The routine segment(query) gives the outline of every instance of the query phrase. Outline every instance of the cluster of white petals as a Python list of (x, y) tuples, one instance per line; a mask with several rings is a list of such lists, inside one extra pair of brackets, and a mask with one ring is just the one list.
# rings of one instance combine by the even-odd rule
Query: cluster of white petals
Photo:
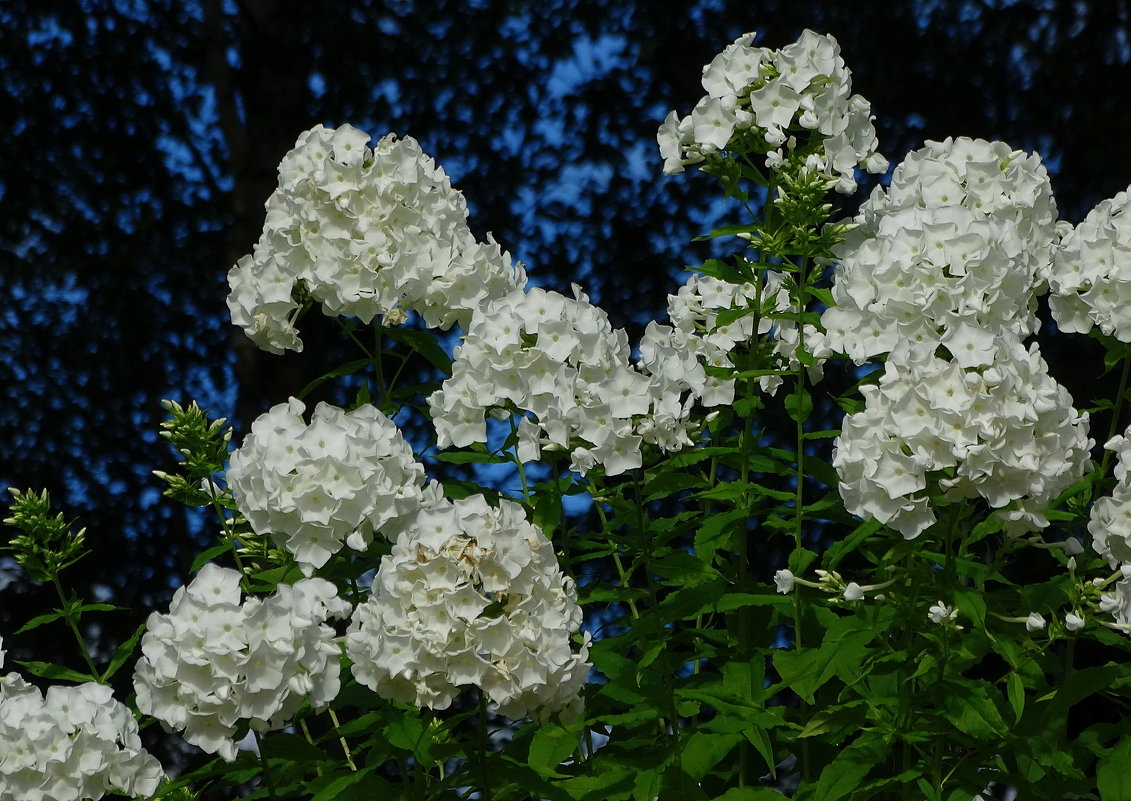
[(1124, 562), (1120, 567), (1121, 578), (1112, 588), (1111, 592), (1101, 594), (1099, 601), (1099, 607), (1101, 611), (1111, 614), (1117, 624), (1123, 626), (1125, 632), (1131, 633), (1131, 563)]
[(1056, 235), (1056, 208), (1047, 171), (1037, 155), (1012, 150), (1005, 143), (949, 138), (914, 151), (896, 168), (889, 188), (877, 188), (861, 208), (853, 228), (834, 251), (839, 261), (832, 290), (835, 303), (821, 317), (827, 334), (821, 354), (845, 353), (858, 363), (892, 350), (899, 341), (912, 342), (917, 354), (931, 355), (941, 343), (959, 360), (971, 336), (989, 340), (1000, 330), (1022, 338), (1036, 331), (1036, 296), (1048, 278)]
[[(147, 798), (153, 796), (165, 775), (158, 761), (142, 747), (136, 721), (128, 708), (113, 698), (111, 687), (91, 682), (73, 686), (50, 686), (45, 695), (14, 672), (0, 676), (0, 801), (97, 801), (108, 793)], [(4, 650), (0, 650), (0, 667), (3, 667)]]
[(366, 550), (377, 531), (395, 539), (397, 527), (439, 494), (437, 485), (425, 486), (424, 471), (394, 423), (373, 406), (367, 404), (349, 412), (322, 402), (316, 407), (308, 425), (302, 417), (306, 406), (294, 397), (257, 418), (241, 446), (231, 454), (227, 478), (239, 510), (257, 534), (268, 535), (293, 555), (306, 575), (322, 565), (346, 543), (355, 550)]
[(522, 507), (505, 499), (493, 508), (479, 495), (422, 511), (414, 525), (402, 535), (378, 568), (370, 599), (356, 608), (345, 644), (355, 678), (384, 697), (431, 709), (447, 709), (461, 686), (478, 686), (495, 708), (510, 718), (576, 715), (588, 673), (588, 637), (577, 652), (570, 644), (583, 619), (573, 582), (561, 572), (553, 548), (540, 529), (526, 520)]
[(1015, 339), (999, 336), (984, 366), (969, 366), (933, 356), (904, 359), (907, 348), (898, 348), (890, 357), (878, 384), (862, 387), (865, 409), (845, 418), (833, 452), (833, 463), (841, 479), (839, 489), (849, 512), (880, 520), (910, 539), (918, 536), (936, 520), (924, 492), (930, 476), (954, 498), (981, 497), (998, 510), (1016, 500), (1016, 506), (1000, 513), (1013, 533), (1043, 528), (1049, 524), (1040, 512), (1053, 498), (1086, 472), (1092, 442), (1087, 436), (1087, 415), (1076, 412), (1067, 391), (1051, 378), (1035, 344), (1026, 349)]
[(266, 203), (267, 214), (263, 232), (252, 253), (240, 259), (228, 274), (231, 319), (260, 347), (274, 353), (303, 348), (293, 321), (299, 306), (294, 297), (300, 282), (327, 315), (356, 317), (367, 323), (381, 314), (390, 325), (404, 321), (409, 312), (418, 312), (430, 328), (466, 324), (474, 308), (525, 283), (524, 273), (490, 236), (485, 244), (477, 241), (468, 227), (466, 201), (445, 174), (411, 137), (385, 136), (370, 150), (369, 135), (347, 125), (334, 130), (318, 126), (302, 134), (280, 164), (277, 188)]
[(1124, 342), (1131, 342), (1131, 213), (1127, 212), (1131, 202), (1131, 187), (1112, 198), (1103, 201), (1077, 226), (1064, 236), (1054, 257), (1050, 285), (1050, 306), (1053, 317), (1062, 331), (1086, 333), (1097, 325), (1104, 334), (1111, 335)]
[(1088, 530), (1091, 535), (1094, 550), (1106, 559), (1113, 569), (1121, 563), (1131, 563), (1131, 427), (1123, 435), (1114, 437), (1105, 444), (1104, 448), (1118, 454), (1115, 470), (1116, 485), (1111, 495), (1097, 499), (1091, 509)]
[(851, 91), (851, 74), (840, 55), (839, 45), (833, 37), (806, 30), (796, 42), (776, 51), (753, 45), (756, 33), (744, 34), (704, 67), (702, 85), (707, 94), (699, 100), (692, 113), (682, 119), (672, 110), (658, 131), (657, 139), (667, 175), (682, 172), (685, 165), (699, 163), (711, 154), (727, 149), (734, 137), (752, 129), (765, 140), (768, 167), (775, 170), (797, 145), (795, 134), (820, 137), (821, 146), (807, 158), (806, 170), (838, 179), (836, 190), (847, 194), (856, 190), (855, 170), (859, 166), (873, 173), (883, 173), (888, 162), (876, 152), (877, 142), (868, 101)]
[(207, 563), (188, 586), (176, 590), (168, 614), (151, 613), (141, 643), (142, 657), (135, 668), (134, 683), (139, 711), (159, 719), (167, 729), (181, 730), (186, 741), (232, 762), (238, 752), (233, 737), (243, 722), (259, 732), (281, 729), (305, 702), (320, 708), (335, 698), (340, 688), (340, 646), (335, 640), (335, 633), (325, 620), (349, 616), (351, 605), (337, 596), (334, 584), (319, 578), (301, 579), (293, 585), (279, 585), (275, 593), (265, 599), (253, 597), (242, 600), (239, 572)]
[(539, 459), (542, 447), (552, 446), (572, 452), (571, 468), (584, 474), (595, 465), (602, 464), (607, 475), (617, 475), (642, 464), (641, 446), (648, 442), (672, 451), (689, 444), (689, 403), (684, 403), (677, 391), (667, 391), (666, 382), (643, 373), (631, 363), (627, 334), (613, 329), (605, 312), (591, 304), (575, 285), (573, 298), (536, 288), (515, 292), (489, 304), (474, 315), (462, 344), (456, 348), (452, 375), (428, 399), (439, 447), (462, 447), (487, 440), (486, 417), (489, 413), (529, 412), (518, 424), (518, 456), (524, 461)]
[[(673, 295), (668, 296), (669, 325), (650, 323), (640, 344), (640, 367), (651, 375), (670, 382), (673, 391), (688, 390), (705, 407), (730, 404), (734, 399), (734, 379), (708, 375), (703, 366), (728, 369), (735, 367), (730, 355), (736, 347), (750, 344), (757, 337), (769, 337), (781, 371), (798, 370), (799, 364), (795, 356), (800, 339), (797, 322), (773, 317), (778, 314), (796, 313), (785, 278), (779, 271), (764, 271), (761, 283), (731, 283), (717, 278), (695, 274)], [(783, 381), (779, 375), (767, 375), (758, 378), (762, 390), (773, 394)], [(718, 325), (720, 313), (735, 310), (751, 310), (736, 318)], [(811, 325), (805, 331), (807, 349), (819, 334)], [(812, 376), (817, 381), (821, 373), (817, 369)]]

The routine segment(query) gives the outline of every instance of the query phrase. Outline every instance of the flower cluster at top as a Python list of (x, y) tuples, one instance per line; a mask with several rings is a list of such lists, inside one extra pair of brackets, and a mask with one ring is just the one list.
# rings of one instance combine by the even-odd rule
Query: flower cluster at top
[[(135, 719), (127, 707), (112, 697), (111, 687), (91, 682), (73, 686), (52, 686), (45, 694), (13, 672), (0, 677), (0, 801), (97, 801), (107, 793), (152, 797), (165, 775), (158, 761), (142, 747)], [(0, 647), (0, 669), (4, 662), (4, 651)]]
[(627, 334), (611, 327), (606, 312), (592, 305), (575, 285), (573, 298), (535, 288), (514, 292), (487, 305), (475, 315), (461, 345), (456, 348), (452, 375), (428, 399), (439, 447), (462, 447), (487, 440), (486, 415), (492, 412), (530, 412), (517, 426), (519, 456), (525, 461), (538, 459), (543, 447), (552, 446), (572, 452), (571, 468), (583, 474), (599, 463), (610, 476), (642, 465), (641, 446), (648, 442), (670, 451), (691, 443), (688, 434), (688, 405), (682, 402), (678, 389), (670, 390), (660, 379), (646, 375), (631, 364)]
[(858, 363), (893, 350), (897, 342), (909, 342), (911, 359), (933, 354), (941, 344), (965, 367), (985, 360), (995, 332), (1006, 331), (1021, 339), (1036, 331), (1036, 295), (1049, 275), (1056, 232), (1057, 212), (1047, 172), (1037, 155), (1016, 151), (1004, 143), (960, 138), (928, 143), (897, 166), (888, 189), (877, 187), (856, 216), (855, 226), (836, 249), (838, 264), (831, 292), (836, 304), (823, 313), (821, 323), (827, 332), (823, 345), (813, 344), (816, 354), (845, 353)]
[(912, 539), (936, 521), (925, 492), (930, 477), (953, 498), (982, 497), (995, 509), (1020, 500), (1016, 508), (1000, 513), (1015, 530), (1029, 530), (1049, 525), (1041, 513), (1045, 505), (1086, 471), (1092, 442), (1087, 436), (1087, 415), (1076, 412), (1067, 391), (1052, 379), (1034, 344), (1026, 349), (1015, 339), (1000, 337), (992, 342), (985, 366), (970, 367), (932, 355), (907, 360), (897, 349), (877, 385), (863, 386), (864, 410), (846, 417), (833, 454), (833, 464), (841, 478), (839, 489), (849, 512), (879, 520)]
[[(756, 33), (742, 35), (704, 67), (702, 83), (707, 95), (700, 99), (690, 115), (681, 119), (674, 111), (670, 112), (656, 135), (667, 175), (682, 172), (685, 165), (700, 163), (717, 152), (732, 149), (765, 153), (767, 168), (776, 169), (795, 152), (803, 153), (807, 171), (836, 179), (836, 190), (847, 194), (856, 190), (855, 171), (858, 166), (872, 173), (884, 173), (888, 162), (876, 151), (877, 143), (868, 101), (851, 90), (851, 71), (846, 67), (835, 38), (806, 30), (796, 42), (777, 51), (753, 46)], [(797, 135), (810, 143), (799, 150)]]
[(562, 574), (552, 546), (540, 529), (527, 521), (522, 506), (505, 500), (493, 508), (479, 495), (453, 502), (445, 501), (421, 513), (381, 562), (370, 599), (356, 608), (345, 644), (355, 678), (384, 697), (434, 709), (448, 708), (461, 685), (477, 685), (499, 711), (515, 720), (525, 715), (574, 714), (588, 674), (587, 643), (575, 654), (569, 641), (582, 622), (573, 581)]
[(168, 614), (151, 613), (141, 644), (142, 656), (135, 669), (134, 683), (139, 711), (159, 719), (167, 728), (183, 731), (184, 740), (230, 761), (236, 758), (237, 748), (233, 738), (243, 721), (259, 732), (282, 728), (306, 701), (320, 708), (336, 697), (340, 688), (340, 649), (326, 620), (347, 617), (352, 609), (330, 582), (319, 578), (301, 579), (292, 585), (280, 584), (274, 594), (266, 598), (242, 598), (239, 572), (207, 563), (188, 586), (176, 590)]
[(418, 312), (430, 328), (466, 325), (474, 308), (525, 283), (525, 275), (492, 238), (481, 244), (469, 231), (465, 199), (445, 174), (411, 137), (384, 136), (371, 151), (368, 135), (348, 125), (333, 130), (318, 126), (302, 134), (279, 165), (278, 187), (266, 203), (267, 214), (263, 232), (252, 253), (241, 258), (228, 274), (230, 290), (227, 303), (233, 319), (258, 346), (273, 353), (303, 349), (295, 323), (303, 289), (331, 316), (354, 316), (366, 323), (381, 315), (390, 325), (403, 321), (410, 312)]
[(239, 509), (257, 534), (271, 536), (294, 557), (306, 575), (322, 565), (346, 543), (355, 550), (367, 549), (376, 531), (393, 540), (397, 529), (422, 505), (439, 496), (437, 485), (424, 486), (424, 472), (395, 424), (372, 405), (363, 405), (351, 412), (323, 403), (316, 407), (309, 425), (303, 420), (304, 404), (295, 398), (274, 407), (253, 422), (250, 433), (231, 457), (227, 478)]
[(1087, 333), (1096, 325), (1105, 334), (1114, 336), (1122, 342), (1131, 342), (1131, 212), (1131, 187), (1112, 198), (1103, 201), (1078, 225), (1064, 236), (1056, 253), (1050, 280), (1050, 310), (1059, 328), (1064, 331)]

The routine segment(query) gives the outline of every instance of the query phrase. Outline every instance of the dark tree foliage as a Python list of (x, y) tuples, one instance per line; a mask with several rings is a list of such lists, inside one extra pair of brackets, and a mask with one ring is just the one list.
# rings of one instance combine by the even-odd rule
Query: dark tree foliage
[[(95, 552), (70, 579), (86, 598), (109, 597), (138, 610), (102, 630), (109, 648), (180, 584), (208, 532), (199, 519), (162, 500), (151, 469), (170, 469), (174, 458), (157, 437), (162, 398), (196, 399), (241, 426), (317, 374), (325, 359), (315, 332), (303, 356), (276, 357), (258, 352), (225, 318), (226, 270), (256, 241), (278, 162), (300, 132), (319, 122), (414, 135), (467, 194), (476, 233), (490, 232), (524, 262), (537, 283), (563, 291), (576, 280), (633, 336), (658, 315), (695, 255), (687, 243), (724, 214), (704, 176), (663, 177), (655, 149), (655, 130), (670, 107), (686, 114), (700, 95), (700, 67), (741, 32), (758, 29), (760, 43), (781, 47), (806, 27), (838, 37), (858, 91), (872, 102), (883, 150), (894, 163), (924, 140), (959, 135), (999, 138), (1046, 157), (1063, 217), (1074, 221), (1131, 182), (1126, 86), (1131, 85), (1128, 3), (1043, 0), (894, 0), (863, 2), (608, 0), (456, 0), (319, 3), (278, 0), (9, 0), (0, 7), (0, 290), (6, 300), (0, 322), (0, 483), (51, 490), (60, 506), (87, 524)], [(0, 634), (51, 600), (0, 560)], [(1101, 357), (1083, 346), (1053, 370), (1083, 404), (1095, 394)], [(68, 648), (45, 635), (12, 639), (13, 655), (69, 662)], [(1097, 418), (1097, 440), (1108, 423)]]

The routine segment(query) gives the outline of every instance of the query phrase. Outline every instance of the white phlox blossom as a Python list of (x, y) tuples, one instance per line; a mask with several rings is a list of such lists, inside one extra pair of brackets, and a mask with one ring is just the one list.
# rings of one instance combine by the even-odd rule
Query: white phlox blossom
[(1048, 279), (1056, 234), (1056, 208), (1048, 175), (1038, 155), (1011, 150), (1005, 143), (963, 138), (928, 143), (897, 166), (889, 188), (876, 187), (856, 218), (854, 226), (835, 250), (838, 263), (832, 289), (835, 304), (821, 316), (827, 335), (820, 355), (843, 352), (859, 364), (874, 356), (890, 352), (898, 341), (911, 342), (917, 354), (930, 355), (942, 343), (965, 365), (982, 358), (994, 334), (1002, 330), (1022, 339), (1037, 330), (1036, 299)]
[(1101, 595), (1099, 601), (1100, 611), (1111, 614), (1115, 621), (1116, 625), (1122, 627), (1124, 632), (1131, 633), (1131, 562), (1125, 562), (1119, 567), (1123, 577), (1114, 586), (1110, 592)]
[(227, 300), (232, 319), (260, 348), (276, 353), (303, 348), (293, 321), (299, 305), (293, 297), (300, 282), (328, 315), (358, 317), (365, 323), (382, 314), (390, 325), (405, 321), (408, 312), (418, 312), (430, 328), (466, 324), (474, 308), (525, 283), (525, 274), (489, 235), (486, 243), (476, 241), (467, 224), (466, 201), (447, 176), (410, 136), (400, 139), (389, 133), (369, 149), (369, 135), (347, 124), (335, 130), (318, 126), (302, 134), (279, 166), (278, 187), (266, 202), (267, 215), (263, 231), (252, 253), (241, 258), (228, 274), (230, 293)]
[(306, 576), (346, 545), (356, 550), (366, 550), (376, 532), (393, 539), (398, 526), (439, 495), (438, 485), (425, 486), (424, 471), (394, 423), (369, 404), (349, 412), (322, 402), (315, 408), (309, 425), (304, 420), (305, 405), (294, 397), (257, 418), (241, 446), (231, 454), (227, 478), (238, 508), (257, 534), (268, 535), (293, 555)]
[(573, 581), (561, 572), (553, 548), (540, 529), (526, 520), (522, 507), (505, 499), (493, 508), (479, 495), (422, 510), (415, 524), (404, 532), (384, 559), (373, 582), (371, 599), (356, 608), (345, 643), (355, 679), (386, 698), (433, 709), (446, 709), (462, 687), (478, 686), (496, 709), (513, 720), (530, 714), (541, 720), (553, 714), (570, 718), (580, 713), (580, 693), (588, 677), (588, 634), (577, 652), (570, 641), (583, 621)]
[(1118, 454), (1114, 473), (1117, 482), (1111, 495), (1097, 499), (1091, 508), (1088, 529), (1091, 535), (1093, 549), (1107, 560), (1113, 569), (1123, 562), (1131, 562), (1131, 427), (1123, 435), (1114, 437), (1105, 444), (1105, 449)]
[(864, 409), (845, 418), (831, 460), (841, 479), (839, 490), (848, 510), (863, 517), (879, 519), (911, 540), (936, 521), (924, 491), (930, 474), (954, 499), (980, 496), (999, 511), (1012, 535), (1048, 526), (1042, 509), (1087, 470), (1092, 442), (1087, 435), (1087, 415), (1076, 412), (1067, 391), (1051, 378), (1035, 344), (1026, 349), (1018, 340), (1002, 335), (997, 338), (987, 365), (970, 367), (934, 356), (907, 359), (908, 346), (897, 348), (888, 360), (879, 384), (863, 387)]
[(592, 304), (575, 284), (573, 298), (538, 288), (516, 291), (483, 307), (474, 315), (462, 344), (456, 348), (452, 374), (428, 399), (439, 447), (462, 447), (487, 440), (486, 419), (487, 414), (529, 413), (518, 425), (518, 456), (524, 461), (538, 460), (542, 448), (552, 446), (571, 452), (571, 468), (583, 474), (599, 463), (610, 476), (642, 465), (642, 444), (649, 443), (670, 451), (689, 445), (690, 405), (668, 381), (641, 372), (631, 362), (626, 332), (613, 329), (605, 312)]
[(306, 701), (318, 709), (333, 700), (340, 690), (340, 647), (327, 619), (348, 617), (352, 609), (347, 601), (338, 597), (334, 585), (322, 578), (304, 578), (291, 585), (279, 585), (272, 596), (242, 598), (239, 572), (207, 563), (188, 586), (177, 589), (167, 614), (155, 612), (149, 616), (141, 643), (142, 657), (136, 665), (133, 682), (139, 710), (160, 720), (167, 730), (181, 731), (186, 741), (232, 762), (238, 751), (233, 738), (242, 722), (259, 733), (283, 728)]
[[(45, 695), (15, 672), (0, 676), (0, 801), (97, 801), (107, 793), (146, 798), (153, 796), (165, 775), (158, 761), (141, 746), (137, 723), (128, 708), (114, 698), (110, 686), (89, 682), (74, 686), (51, 686)], [(4, 651), (0, 647), (0, 669), (3, 665)]]
[[(795, 354), (801, 338), (796, 322), (775, 318), (771, 315), (797, 311), (782, 273), (765, 270), (762, 286), (753, 283), (737, 284), (698, 274), (692, 275), (676, 294), (667, 296), (670, 325), (650, 323), (640, 344), (640, 367), (648, 373), (668, 382), (674, 392), (688, 390), (705, 407), (731, 404), (734, 399), (734, 380), (707, 375), (702, 365), (722, 368), (734, 368), (730, 354), (737, 346), (750, 343), (756, 336), (769, 336), (773, 341), (773, 349), (782, 371), (799, 369)], [(761, 302), (760, 312), (747, 314), (724, 325), (717, 325), (719, 312), (756, 307)], [(758, 379), (762, 390), (773, 394), (782, 383), (781, 376), (767, 375)], [(806, 348), (820, 336), (813, 326), (805, 326)], [(822, 373), (820, 365), (809, 370), (812, 381), (820, 380)]]
[(1050, 307), (1054, 320), (1062, 331), (1086, 333), (1094, 326), (1124, 342), (1131, 342), (1131, 213), (1127, 213), (1131, 200), (1131, 187), (1102, 202), (1076, 227), (1067, 231), (1055, 253), (1050, 281)]
[(699, 100), (691, 114), (682, 119), (672, 110), (658, 131), (657, 139), (666, 174), (682, 173), (684, 166), (701, 162), (709, 155), (728, 148), (734, 136), (753, 128), (761, 136), (769, 150), (766, 161), (768, 168), (777, 169), (797, 144), (797, 137), (820, 136), (821, 147), (808, 158), (807, 169), (837, 179), (836, 191), (850, 193), (856, 190), (855, 169), (859, 166), (873, 173), (884, 173), (888, 163), (878, 152), (869, 101), (851, 91), (851, 74), (840, 55), (840, 47), (834, 37), (805, 30), (797, 41), (777, 51), (753, 45), (756, 33), (745, 33), (704, 67), (702, 85), (707, 94)]

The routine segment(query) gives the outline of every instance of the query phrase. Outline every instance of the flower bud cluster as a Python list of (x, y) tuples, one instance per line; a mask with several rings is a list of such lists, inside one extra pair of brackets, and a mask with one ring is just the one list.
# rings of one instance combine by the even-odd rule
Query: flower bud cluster
[(258, 346), (273, 353), (303, 349), (293, 320), (300, 307), (295, 295), (301, 285), (329, 316), (354, 316), (366, 323), (383, 314), (392, 325), (403, 321), (409, 311), (420, 313), (429, 327), (465, 326), (474, 308), (526, 282), (524, 274), (490, 236), (485, 244), (476, 241), (468, 226), (466, 201), (447, 176), (410, 136), (400, 140), (390, 133), (369, 149), (369, 135), (347, 125), (335, 130), (318, 126), (302, 134), (279, 166), (278, 187), (266, 203), (267, 215), (263, 232), (252, 253), (240, 259), (227, 275), (231, 291), (227, 300), (232, 319)]
[[(0, 801), (76, 801), (101, 799), (107, 793), (151, 798), (165, 775), (158, 761), (142, 747), (136, 722), (129, 709), (115, 699), (109, 686), (89, 682), (74, 686), (52, 686), (45, 695), (14, 672), (0, 676)], [(0, 669), (3, 665), (4, 651), (0, 647)]]
[(644, 374), (631, 364), (627, 334), (613, 329), (605, 312), (591, 304), (575, 285), (573, 299), (537, 288), (514, 292), (485, 306), (473, 318), (462, 344), (456, 348), (452, 375), (428, 398), (439, 447), (462, 447), (487, 440), (486, 413), (528, 412), (518, 427), (518, 456), (525, 461), (539, 458), (542, 447), (553, 446), (573, 452), (571, 468), (583, 474), (599, 463), (610, 476), (642, 465), (641, 446), (649, 442), (671, 451), (690, 443), (688, 432), (689, 405), (682, 402), (678, 391), (668, 389), (665, 381)]
[(393, 539), (399, 522), (438, 495), (438, 487), (424, 485), (424, 471), (394, 423), (373, 406), (364, 405), (349, 413), (323, 402), (316, 407), (309, 425), (304, 420), (305, 405), (294, 397), (287, 403), (277, 405), (254, 421), (242, 445), (232, 453), (227, 477), (239, 510), (258, 535), (271, 535), (279, 546), (292, 553), (306, 575), (322, 565), (345, 544), (358, 551), (368, 547), (377, 531)]
[(1066, 390), (1050, 377), (1035, 344), (1027, 349), (1016, 340), (1000, 335), (992, 344), (986, 365), (970, 367), (934, 356), (907, 359), (902, 348), (891, 354), (878, 385), (862, 387), (865, 409), (846, 417), (834, 448), (833, 464), (841, 478), (839, 489), (849, 512), (881, 520), (911, 540), (936, 520), (924, 493), (930, 473), (952, 498), (981, 497), (996, 509), (1018, 500), (1022, 502), (1002, 515), (1015, 533), (1049, 525), (1040, 510), (1060, 492), (1085, 473), (1092, 444), (1086, 433), (1087, 415), (1076, 412)]
[(583, 620), (573, 581), (561, 573), (553, 548), (540, 529), (527, 521), (520, 505), (504, 500), (493, 508), (479, 495), (453, 502), (445, 501), (419, 514), (415, 524), (401, 535), (374, 578), (372, 597), (355, 610), (345, 644), (355, 678), (384, 697), (434, 709), (448, 708), (461, 686), (477, 686), (501, 713), (515, 720), (529, 714), (574, 714), (588, 674), (588, 638), (577, 653), (570, 641)]
[[(706, 407), (730, 404), (734, 399), (734, 380), (705, 374), (703, 365), (727, 369), (735, 368), (730, 354), (737, 346), (751, 343), (758, 336), (769, 336), (774, 340), (773, 350), (782, 370), (797, 370), (799, 365), (794, 355), (800, 340), (797, 323), (773, 318), (774, 314), (797, 313), (783, 275), (775, 271), (765, 271), (761, 287), (754, 283), (735, 284), (708, 276), (692, 275), (676, 294), (668, 296), (668, 312), (671, 326), (650, 322), (640, 345), (640, 365), (646, 372), (670, 382), (675, 391), (687, 390)], [(719, 314), (724, 311), (756, 308), (760, 302), (760, 309), (721, 325), (717, 324)], [(782, 382), (781, 376), (767, 375), (758, 379), (762, 390), (773, 394)], [(807, 339), (819, 335), (810, 327), (806, 332)]]
[(176, 590), (168, 614), (151, 613), (141, 643), (142, 657), (135, 668), (134, 683), (139, 711), (159, 719), (167, 729), (183, 731), (184, 740), (232, 762), (238, 753), (233, 737), (243, 721), (259, 732), (281, 729), (306, 701), (319, 708), (332, 701), (340, 690), (340, 646), (334, 641), (335, 633), (325, 620), (349, 616), (351, 608), (330, 582), (317, 578), (300, 579), (293, 585), (279, 585), (275, 594), (265, 598), (241, 598), (240, 572), (207, 563), (189, 585)]
[(1036, 295), (1049, 274), (1056, 231), (1056, 209), (1047, 172), (1038, 156), (1012, 150), (1002, 142), (949, 138), (912, 152), (895, 170), (890, 187), (877, 189), (862, 206), (854, 227), (835, 251), (839, 261), (832, 291), (836, 304), (821, 316), (827, 334), (821, 354), (844, 352), (858, 363), (892, 350), (898, 341), (913, 342), (917, 354), (932, 354), (941, 343), (959, 360), (965, 357), (957, 352), (978, 329), (990, 336), (1002, 329), (1021, 339), (1036, 331)]
[(888, 162), (876, 152), (877, 143), (868, 101), (851, 93), (851, 73), (844, 63), (835, 38), (806, 30), (796, 42), (777, 51), (753, 46), (756, 33), (744, 34), (704, 67), (702, 83), (707, 95), (701, 98), (690, 115), (682, 119), (672, 110), (658, 131), (657, 138), (666, 174), (679, 174), (686, 165), (702, 162), (707, 156), (729, 148), (734, 138), (750, 130), (761, 139), (758, 150), (767, 153), (767, 166), (775, 170), (797, 147), (796, 135), (820, 137), (820, 145), (807, 157), (806, 166), (812, 172), (837, 178), (836, 190), (847, 194), (856, 190), (855, 171), (858, 165), (873, 173), (884, 173)]
[(1112, 198), (1103, 201), (1078, 225), (1064, 236), (1054, 256), (1050, 285), (1050, 307), (1054, 319), (1062, 331), (1086, 333), (1098, 325), (1104, 334), (1113, 335), (1122, 342), (1131, 342), (1131, 213), (1127, 212), (1131, 202), (1131, 187)]
[(1105, 558), (1113, 569), (1121, 563), (1131, 563), (1131, 426), (1120, 436), (1115, 436), (1104, 445), (1105, 449), (1118, 454), (1115, 470), (1116, 485), (1111, 495), (1097, 499), (1091, 508), (1088, 530), (1092, 537), (1092, 545), (1095, 551)]

